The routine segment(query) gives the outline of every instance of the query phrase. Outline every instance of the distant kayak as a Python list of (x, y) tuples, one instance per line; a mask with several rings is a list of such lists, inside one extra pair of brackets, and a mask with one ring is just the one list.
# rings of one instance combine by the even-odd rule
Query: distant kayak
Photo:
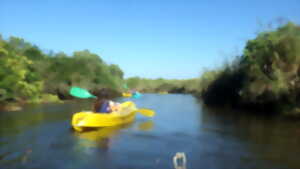
[(125, 97), (132, 97), (132, 94), (130, 93), (122, 93), (122, 96)]
[(136, 92), (132, 94), (132, 98), (139, 98), (143, 95), (141, 93), (137, 92)]
[(163, 92), (159, 92), (159, 94), (167, 94), (169, 93), (165, 91)]

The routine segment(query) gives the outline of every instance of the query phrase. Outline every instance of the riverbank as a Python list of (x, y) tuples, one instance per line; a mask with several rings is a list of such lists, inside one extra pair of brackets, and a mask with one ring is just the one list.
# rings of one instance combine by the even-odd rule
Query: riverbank
[(22, 107), (27, 104), (35, 104), (52, 103), (63, 103), (63, 100), (59, 99), (59, 97), (55, 95), (49, 94), (43, 94), (40, 99), (30, 100), (6, 101), (1, 102), (0, 111), (18, 111), (22, 110)]
[(22, 110), (22, 106), (20, 104), (16, 103), (2, 103), (0, 107), (0, 112), (3, 111), (17, 111)]
[(236, 58), (231, 64), (226, 65), (221, 69), (216, 71), (206, 72), (210, 77), (207, 81), (206, 85), (199, 94), (206, 105), (215, 106), (229, 105), (235, 108), (238, 108), (264, 112), (268, 114), (276, 113), (285, 114), (291, 116), (299, 116), (300, 90), (300, 26), (290, 22), (284, 25), (280, 26), (275, 30), (267, 31), (259, 33), (256, 38), (248, 41), (242, 55)]
[[(27, 104), (35, 104), (54, 103), (64, 103), (65, 101), (77, 99), (69, 94), (69, 92), (65, 93), (58, 93), (57, 95), (51, 94), (42, 94), (41, 98), (34, 100), (27, 100), (17, 101), (8, 101), (2, 102), (0, 107), (0, 111), (18, 111), (22, 110), (22, 107)], [(108, 92), (110, 98), (118, 98), (122, 96), (122, 93), (118, 91), (111, 89), (107, 88)], [(92, 94), (97, 95), (100, 89), (95, 90), (91, 91)]]

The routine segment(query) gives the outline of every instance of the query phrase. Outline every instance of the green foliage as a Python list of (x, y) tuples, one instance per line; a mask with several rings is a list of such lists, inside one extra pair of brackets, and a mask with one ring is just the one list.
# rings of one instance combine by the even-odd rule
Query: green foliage
[(29, 47), (29, 48), (24, 50), (24, 54), (28, 59), (36, 61), (34, 60), (37, 60), (45, 59), (45, 57), (46, 57), (39, 48), (35, 47)]
[(113, 64), (108, 67), (110, 67), (109, 70), (110, 68), (110, 73), (114, 76), (116, 76), (120, 78), (121, 79), (123, 79), (124, 74), (122, 70), (120, 69), (118, 65)]
[(275, 101), (281, 98), (285, 95), (294, 95), (299, 89), (296, 84), (299, 82), (299, 74), (298, 76), (300, 61), (300, 32), (299, 27), (289, 22), (286, 26), (280, 27), (277, 31), (269, 32), (264, 32), (258, 35), (256, 39), (248, 41), (245, 50), (243, 58), (245, 58), (243, 65), (246, 73), (245, 74), (246, 78), (245, 85), (242, 90), (244, 94), (242, 97), (250, 98), (251, 102), (262, 102)]
[[(220, 100), (217, 95), (228, 95), (232, 96), (230, 99), (231, 104), (244, 105), (252, 105), (257, 106), (272, 105), (273, 108), (278, 108), (278, 105), (297, 105), (299, 101), (300, 87), (300, 77), (300, 27), (292, 23), (288, 23), (273, 31), (262, 32), (254, 39), (247, 42), (243, 55), (239, 59), (239, 61), (229, 66), (228, 69), (221, 70), (221, 74), (214, 76), (213, 80), (205, 84), (201, 94), (207, 102), (214, 102), (213, 99), (218, 100), (220, 104), (228, 103), (228, 98), (224, 97)], [(227, 90), (217, 94), (216, 91), (229, 88), (229, 86), (234, 86), (231, 90)], [(206, 78), (205, 76), (200, 79)]]
[(116, 64), (108, 65), (97, 55), (87, 50), (74, 52), (72, 56), (69, 56), (63, 53), (55, 53), (46, 54), (38, 48), (38, 47), (27, 42), (23, 39), (15, 37), (11, 37), (6, 41), (0, 37), (0, 101), (5, 102), (3, 101), (13, 100), (18, 101), (23, 100), (28, 102), (57, 101), (56, 95), (63, 99), (69, 97), (68, 91), (71, 86), (79, 86), (87, 89), (93, 91), (103, 87), (106, 87), (116, 91), (121, 91), (123, 82), (123, 72)]
[(116, 65), (108, 65), (97, 55), (92, 53), (87, 50), (82, 51), (74, 52), (73, 56), (68, 56), (62, 53), (59, 53), (50, 58), (49, 59), (44, 72), (43, 73), (49, 77), (46, 79), (45, 90), (50, 93), (54, 93), (58, 92), (67, 95), (70, 86), (79, 86), (87, 89), (93, 91), (103, 87), (110, 88), (115, 90), (120, 91), (123, 80), (123, 73), (121, 69)]
[(213, 70), (209, 71), (205, 71), (201, 76), (199, 84), (200, 82), (200, 90), (202, 91), (206, 91), (209, 85), (218, 77), (221, 72), (222, 71), (218, 71)]
[(144, 92), (163, 92), (184, 93), (193, 93), (199, 90), (198, 85), (199, 87), (199, 79), (178, 80), (168, 80), (160, 78), (156, 79), (150, 79), (135, 77), (130, 78), (126, 79), (126, 82), (129, 88)]
[(62, 102), (58, 97), (57, 95), (47, 94), (43, 94), (41, 98), (41, 101), (44, 102), (48, 103), (49, 102), (54, 102), (61, 103)]
[(0, 97), (0, 101), (4, 101), (10, 99), (16, 100), (29, 99), (34, 99), (38, 98), (41, 92), (43, 85), (42, 81), (31, 81), (30, 84), (27, 80), (31, 73), (27, 68), (34, 63), (24, 56), (18, 54), (13, 50), (7, 46), (6, 42), (1, 41), (0, 48), (0, 86), (1, 92)]

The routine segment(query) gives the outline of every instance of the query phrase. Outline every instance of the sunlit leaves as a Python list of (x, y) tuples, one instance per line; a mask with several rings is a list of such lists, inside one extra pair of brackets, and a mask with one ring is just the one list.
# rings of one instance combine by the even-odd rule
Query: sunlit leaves
[[(277, 103), (286, 104), (298, 104), (299, 100), (297, 100), (298, 96), (300, 93), (300, 77), (300, 27), (292, 23), (289, 23), (278, 28), (277, 30), (259, 33), (256, 38), (248, 41), (239, 62), (230, 65), (230, 68), (235, 68), (220, 70), (221, 74), (208, 84), (208, 90), (203, 90), (204, 99), (208, 99), (212, 102), (217, 99), (221, 103), (227, 103), (228, 99), (222, 101), (219, 96), (225, 96), (232, 95), (229, 99), (233, 104), (237, 104), (241, 103), (246, 104), (273, 104)], [(234, 79), (234, 77), (240, 77), (238, 81), (231, 81), (228, 79)], [(220, 90), (223, 89), (229, 88), (233, 85), (235, 89), (231, 90)], [(201, 79), (207, 79), (206, 74)], [(235, 85), (239, 82), (240, 85)], [(219, 93), (218, 91), (223, 91)]]

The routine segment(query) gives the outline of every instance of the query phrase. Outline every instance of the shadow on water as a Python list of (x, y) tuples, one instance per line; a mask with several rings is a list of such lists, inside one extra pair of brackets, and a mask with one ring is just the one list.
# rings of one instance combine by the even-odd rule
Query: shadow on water
[(8, 135), (12, 134), (16, 134), (34, 127), (45, 124), (50, 123), (58, 122), (64, 120), (68, 120), (72, 117), (73, 113), (79, 110), (88, 110), (91, 103), (88, 101), (84, 100), (80, 102), (76, 101), (70, 102), (66, 102), (63, 104), (55, 104), (27, 105), (24, 109), (20, 111), (10, 112), (0, 112), (0, 134)]
[[(253, 154), (254, 160), (261, 161), (268, 161), (272, 162), (272, 168), (300, 168), (300, 163), (298, 159), (294, 157), (300, 157), (300, 122), (298, 121), (292, 120), (279, 115), (272, 115), (261, 112), (245, 112), (228, 108), (224, 108), (208, 107), (200, 103), (202, 111), (201, 122), (201, 128), (204, 132), (213, 133), (228, 139), (231, 138), (241, 143)], [(263, 165), (267, 168), (266, 164)]]
[(107, 149), (109, 148), (111, 144), (111, 140), (114, 137), (118, 136), (122, 130), (127, 129), (136, 125), (137, 130), (146, 131), (151, 131), (154, 126), (154, 124), (152, 120), (146, 120), (148, 121), (140, 122), (135, 123), (137, 124), (132, 123), (121, 125), (116, 126), (93, 129), (89, 131), (82, 132), (78, 132), (74, 131), (74, 135), (81, 140), (80, 142), (80, 146), (87, 147), (98, 147), (102, 149)]

